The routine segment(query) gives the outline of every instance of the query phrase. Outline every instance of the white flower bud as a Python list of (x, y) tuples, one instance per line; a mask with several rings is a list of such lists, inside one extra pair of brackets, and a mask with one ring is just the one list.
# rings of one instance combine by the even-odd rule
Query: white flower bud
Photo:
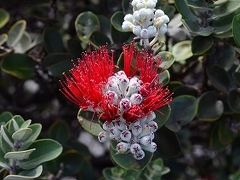
[(137, 104), (138, 105), (139, 103), (140, 105), (143, 99), (142, 95), (137, 93), (133, 94), (132, 94), (130, 98), (131, 103), (133, 104)]
[(149, 34), (147, 29), (142, 29), (140, 35), (141, 38), (145, 39), (149, 38)]
[(118, 94), (116, 95), (120, 95), (121, 93), (121, 92), (118, 85), (119, 84), (119, 80), (114, 76), (111, 76), (108, 80), (106, 87), (106, 89), (110, 91), (114, 91), (114, 92)]
[(119, 106), (119, 111), (122, 113), (130, 109), (132, 105), (131, 104), (130, 100), (126, 98), (124, 98), (120, 101)]
[(163, 15), (165, 16), (162, 16), (162, 18), (164, 22), (164, 23), (168, 23), (170, 20), (168, 16), (167, 15)]
[(122, 24), (122, 29), (125, 31), (132, 31), (134, 27), (134, 24), (128, 21), (124, 21)]
[(141, 3), (137, 3), (136, 5), (136, 9), (140, 9), (145, 7), (145, 4), (140, 2)]
[(142, 133), (142, 129), (143, 130), (141, 125), (136, 125), (132, 126), (132, 129), (131, 130), (133, 135), (136, 136), (137, 136)]
[(119, 87), (121, 91), (121, 94), (125, 94), (127, 88), (129, 83), (129, 79), (127, 77), (123, 76), (119, 76)]
[(141, 134), (138, 136), (141, 137), (147, 136), (151, 134), (151, 131), (149, 126), (145, 124), (144, 126), (143, 124), (143, 130)]
[(104, 96), (107, 100), (109, 102), (115, 105), (118, 103), (118, 97), (117, 93), (116, 93), (113, 91), (107, 91), (104, 95)]
[(156, 35), (157, 31), (156, 27), (152, 26), (150, 26), (147, 28), (149, 37), (154, 37)]
[(125, 123), (119, 120), (120, 121), (115, 121), (114, 123), (115, 127), (119, 129), (120, 130), (125, 130), (127, 127)]
[(152, 121), (148, 123), (149, 128), (150, 126), (150, 131), (152, 132), (156, 132), (158, 128), (158, 126), (156, 122), (154, 121)]
[(154, 120), (155, 118), (156, 120), (156, 114), (152, 111), (147, 115), (146, 120), (147, 123)]
[(152, 141), (151, 138), (150, 134), (149, 136), (145, 136), (140, 139), (140, 143), (146, 146), (150, 145)]
[(164, 15), (164, 12), (162, 10), (158, 9), (155, 11), (155, 18), (156, 18), (160, 17)]
[(154, 1), (149, 0), (146, 2), (146, 6), (151, 9), (154, 9), (156, 5), (156, 2)]
[(135, 154), (142, 150), (141, 146), (139, 144), (135, 143), (130, 146), (130, 150), (132, 154)]
[(106, 132), (104, 131), (103, 131), (99, 133), (98, 138), (99, 142), (101, 142), (102, 143), (107, 141), (108, 137)]
[(140, 160), (144, 158), (145, 156), (145, 154), (143, 150), (140, 150), (140, 151), (135, 154), (134, 153), (134, 158), (138, 160)]
[(125, 130), (121, 132), (120, 137), (123, 141), (130, 142), (131, 138), (131, 136), (132, 136), (130, 131), (129, 130)]
[(117, 144), (116, 147), (117, 152), (121, 153), (125, 153), (129, 148), (130, 147), (129, 143), (121, 142)]
[(141, 27), (139, 26), (134, 26), (133, 28), (133, 32), (136, 36), (140, 36), (141, 31)]
[(112, 127), (113, 127), (113, 124), (106, 121), (103, 123), (103, 129), (107, 131)]
[(115, 127), (113, 127), (109, 129), (110, 134), (110, 138), (113, 139), (118, 140), (116, 139), (120, 139), (120, 132), (121, 134), (120, 130), (119, 130)]
[(135, 93), (139, 93), (137, 92), (139, 91), (141, 86), (140, 83), (139, 79), (135, 77), (134, 77), (130, 79), (129, 84), (128, 90), (126, 96), (130, 96)]
[(143, 149), (152, 153), (153, 153), (157, 150), (157, 146), (155, 142), (152, 142), (151, 144), (147, 146), (143, 146)]
[(132, 23), (133, 23), (133, 21), (134, 19), (132, 14), (127, 14), (126, 16), (125, 14), (124, 21), (128, 21)]
[(160, 35), (161, 34), (165, 34), (167, 31), (167, 25), (165, 24), (164, 23), (160, 29), (159, 30)]
[(150, 134), (150, 135), (152, 142), (155, 136), (153, 132)]

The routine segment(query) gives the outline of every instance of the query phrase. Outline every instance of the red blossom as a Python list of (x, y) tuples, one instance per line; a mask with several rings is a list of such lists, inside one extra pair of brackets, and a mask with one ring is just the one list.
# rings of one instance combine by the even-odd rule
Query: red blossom
[(130, 45), (123, 45), (124, 69), (123, 69), (128, 79), (137, 76), (141, 82), (141, 87), (138, 93), (142, 95), (143, 101), (139, 104), (132, 105), (130, 109), (121, 113), (119, 109), (118, 103), (114, 102), (114, 94), (106, 96), (105, 93), (106, 85), (108, 82), (109, 77), (114, 76), (114, 68), (113, 55), (109, 53), (105, 46), (91, 53), (85, 54), (70, 71), (69, 74), (64, 76), (65, 80), (61, 81), (62, 88), (61, 91), (67, 98), (76, 104), (81, 108), (85, 110), (90, 110), (96, 112), (101, 119), (111, 121), (116, 119), (122, 116), (128, 123), (136, 121), (140, 118), (145, 116), (150, 112), (158, 109), (170, 103), (172, 100), (170, 91), (166, 88), (162, 87), (158, 80), (159, 79), (158, 68), (161, 63), (161, 58), (155, 58), (152, 53), (149, 53), (143, 50), (139, 51), (136, 50), (133, 43)]

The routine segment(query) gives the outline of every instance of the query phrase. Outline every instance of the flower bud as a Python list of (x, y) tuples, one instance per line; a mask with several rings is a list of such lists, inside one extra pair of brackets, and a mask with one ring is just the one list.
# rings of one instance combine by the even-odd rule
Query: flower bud
[(128, 86), (129, 82), (129, 79), (127, 77), (123, 76), (119, 76), (119, 87), (121, 91), (122, 92), (120, 93), (124, 95)]
[(130, 147), (129, 143), (121, 142), (117, 144), (116, 147), (117, 152), (121, 153), (125, 153), (129, 148)]
[(146, 146), (150, 145), (152, 141), (151, 138), (151, 136), (149, 135), (147, 136), (145, 136), (140, 139), (140, 143)]
[(118, 103), (118, 96), (116, 92), (112, 91), (107, 91), (104, 95), (105, 99), (106, 97), (107, 102), (108, 102), (115, 105)]
[(167, 25), (165, 24), (164, 23), (160, 29), (159, 28), (159, 33), (164, 34), (167, 32)]
[(147, 28), (149, 37), (154, 37), (156, 35), (157, 31), (156, 27), (152, 26), (150, 26)]
[(143, 130), (141, 125), (136, 125), (132, 126), (132, 130), (131, 128), (132, 134), (135, 136), (139, 136), (137, 135), (141, 134), (142, 130)]
[(132, 105), (131, 104), (130, 100), (126, 98), (124, 98), (120, 101), (119, 106), (119, 111), (122, 113), (130, 109)]
[(119, 129), (120, 130), (125, 130), (127, 127), (125, 123), (119, 120), (120, 121), (115, 121), (114, 123), (115, 127)]
[(130, 150), (132, 154), (135, 154), (142, 150), (141, 146), (139, 144), (135, 143), (130, 146)]
[(132, 31), (134, 27), (134, 24), (128, 21), (124, 21), (122, 25), (122, 29), (125, 31)]
[(110, 134), (110, 138), (113, 139), (117, 140), (118, 139), (120, 138), (120, 134), (121, 132), (115, 127), (113, 127), (109, 129)]
[(142, 132), (139, 136), (139, 137), (143, 137), (151, 134), (151, 132), (150, 127), (146, 124), (141, 127), (143, 127), (143, 131)]
[(160, 17), (164, 15), (164, 12), (162, 10), (158, 9), (155, 11), (155, 18), (156, 18)]
[(121, 132), (120, 137), (123, 141), (130, 142), (131, 138), (131, 136), (132, 136), (130, 131), (129, 130), (125, 130)]
[(147, 123), (154, 120), (155, 118), (156, 120), (156, 114), (152, 111), (147, 115), (146, 119), (147, 117), (146, 121)]
[(103, 131), (99, 133), (98, 138), (99, 142), (104, 143), (102, 142), (106, 142), (108, 138), (106, 137), (108, 137), (106, 132), (104, 131)]
[(126, 95), (126, 96), (130, 96), (135, 93), (137, 93), (140, 89), (141, 86), (140, 83), (139, 79), (135, 77), (134, 77), (130, 79), (129, 84), (128, 91)]
[(137, 93), (135, 93), (131, 95), (130, 100), (133, 105), (137, 104), (137, 105), (141, 103), (143, 99), (142, 95)]
[(131, 14), (127, 14), (126, 16), (125, 14), (124, 21), (128, 21), (132, 23), (134, 18), (133, 19), (133, 15)]
[(119, 83), (118, 77), (117, 79), (115, 76), (111, 76), (108, 80), (106, 87), (106, 89), (110, 91), (114, 91), (114, 92), (118, 94), (116, 95), (120, 95), (121, 93), (121, 92), (118, 85)]
[(157, 146), (155, 142), (152, 142), (150, 145), (146, 146), (143, 147), (143, 149), (152, 153), (153, 153), (157, 150)]
[(139, 26), (134, 26), (133, 28), (133, 32), (136, 36), (140, 36), (141, 31), (141, 27)]
[(147, 29), (142, 29), (140, 34), (141, 38), (145, 39), (149, 38), (149, 34)]
[(107, 131), (108, 130), (113, 126), (113, 124), (106, 121), (104, 122), (102, 128), (103, 126), (103, 129)]
[(156, 122), (154, 121), (152, 121), (148, 123), (149, 128), (150, 126), (150, 131), (152, 132), (156, 132), (158, 128), (158, 126)]
[(145, 154), (143, 150), (140, 150), (140, 151), (135, 154), (134, 153), (134, 158), (138, 160), (140, 160), (144, 158), (145, 156)]

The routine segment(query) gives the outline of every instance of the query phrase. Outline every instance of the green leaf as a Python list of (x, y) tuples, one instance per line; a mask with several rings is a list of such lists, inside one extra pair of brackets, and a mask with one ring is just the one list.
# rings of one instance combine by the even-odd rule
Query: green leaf
[(27, 149), (38, 137), (41, 131), (42, 127), (42, 125), (37, 123), (35, 124), (33, 124), (28, 127), (29, 128), (32, 130), (31, 136), (23, 143), (20, 149), (23, 150), (23, 149)]
[(212, 37), (197, 36), (193, 38), (192, 43), (192, 53), (195, 55), (202, 55), (206, 53), (213, 45), (214, 44), (213, 39)]
[(161, 108), (157, 111), (155, 112), (156, 114), (156, 121), (158, 125), (159, 130), (163, 125), (165, 125), (169, 118), (171, 111), (171, 109), (169, 105), (167, 105)]
[(23, 123), (22, 124), (20, 128), (28, 128), (30, 125), (32, 121), (31, 120), (27, 120)]
[(0, 130), (2, 137), (9, 146), (13, 148), (13, 143), (10, 135), (7, 129), (2, 125), (1, 126), (1, 132)]
[(231, 144), (233, 140), (233, 132), (232, 132), (230, 127), (229, 127), (228, 123), (224, 122), (225, 121), (220, 121), (218, 125), (218, 132), (219, 140), (222, 144), (227, 145)]
[(28, 149), (30, 150), (21, 151), (9, 152), (4, 155), (4, 158), (7, 159), (19, 160), (19, 161), (28, 159), (31, 153), (37, 149)]
[(3, 179), (6, 180), (31, 180), (37, 178), (42, 174), (43, 168), (42, 166), (39, 166), (34, 169), (29, 170), (25, 171), (21, 171), (18, 175), (9, 175)]
[(189, 40), (185, 40), (187, 41), (183, 41), (176, 44), (172, 47), (172, 53), (175, 58), (175, 59), (177, 62), (181, 62), (186, 60), (193, 56), (191, 45), (191, 41)]
[(159, 82), (160, 82), (162, 86), (164, 86), (168, 84), (170, 80), (170, 74), (168, 70), (165, 70), (159, 74)]
[(230, 109), (235, 112), (238, 113), (240, 112), (240, 88), (236, 88), (238, 89), (231, 90), (228, 95), (228, 98), (227, 98)]
[(26, 21), (24, 20), (20, 20), (16, 22), (10, 29), (8, 33), (8, 37), (7, 44), (8, 46), (13, 47), (19, 42), (23, 35), (25, 31), (26, 27)]
[(19, 41), (14, 47), (15, 52), (18, 53), (24, 53), (31, 48), (32, 42), (31, 36), (26, 32), (24, 32), (24, 33)]
[(156, 137), (154, 140), (157, 145), (158, 150), (154, 153), (154, 157), (160, 158), (159, 157), (166, 159), (179, 157), (182, 153), (179, 141), (177, 136), (176, 133), (175, 133), (164, 126), (162, 126), (155, 134), (155, 138)]
[(238, 0), (229, 0), (228, 2), (220, 6), (215, 7), (213, 10), (213, 15), (211, 17), (212, 20), (215, 20), (221, 18), (230, 14), (240, 9), (240, 5)]
[(75, 21), (75, 28), (78, 36), (81, 41), (87, 42), (89, 38), (93, 32), (99, 30), (100, 28), (100, 23), (97, 16), (93, 13), (89, 11), (85, 11), (87, 12), (82, 12), (82, 13), (78, 15)]
[(10, 112), (4, 111), (6, 112), (2, 112), (0, 115), (0, 124), (6, 124), (10, 119), (11, 121), (11, 119), (13, 116), (14, 115)]
[(169, 129), (175, 132), (179, 131), (181, 128), (181, 126), (185, 125), (192, 121), (195, 116), (197, 112), (197, 101), (195, 97), (188, 95), (184, 95), (176, 97), (170, 105), (171, 109), (171, 113), (169, 119), (169, 120), (166, 125)]
[(240, 72), (234, 72), (233, 75), (234, 80), (240, 88)]
[(42, 139), (40, 140), (36, 140), (30, 147), (31, 149), (35, 148), (36, 150), (31, 153), (28, 160), (21, 161), (19, 165), (22, 169), (31, 169), (43, 163), (54, 159), (60, 155), (62, 151), (62, 146), (57, 142), (53, 140), (49, 139)]
[(240, 47), (240, 14), (239, 14), (234, 17), (232, 27), (233, 37), (237, 46)]
[(112, 142), (110, 152), (111, 152), (111, 156), (114, 162), (121, 167), (128, 170), (141, 170), (145, 168), (147, 164), (151, 161), (153, 154), (149, 152), (145, 151), (145, 157), (141, 160), (136, 160), (131, 153), (126, 153), (122, 154), (117, 152), (115, 148), (116, 146), (116, 142)]
[(63, 145), (64, 144), (66, 144), (70, 137), (70, 129), (68, 125), (65, 121), (59, 120), (57, 121), (53, 124), (52, 125), (50, 128), (48, 134), (49, 132), (49, 137), (50, 137), (55, 140), (56, 140)]
[(126, 170), (122, 168), (118, 167), (114, 167), (110, 168), (105, 168), (103, 171), (103, 175), (106, 180), (112, 180), (119, 179), (134, 180), (139, 179), (139, 177), (141, 173), (141, 172), (133, 170)]
[(1, 65), (1, 69), (5, 72), (11, 75), (21, 79), (29, 79), (34, 77), (35, 73), (35, 68), (36, 62), (32, 61), (34, 60), (28, 56), (24, 54), (10, 54), (4, 58)]
[(81, 45), (81, 41), (77, 38), (73, 38), (73, 39), (68, 40), (67, 45), (68, 43), (68, 52), (70, 52), (72, 58), (75, 59), (79, 58), (81, 53), (83, 50)]
[(225, 70), (218, 66), (216, 66), (214, 65), (207, 69), (207, 72), (209, 79), (214, 87), (217, 89), (226, 93), (231, 87), (231, 82), (230, 78), (228, 74)]
[(43, 66), (48, 70), (51, 75), (55, 77), (59, 77), (62, 76), (63, 73), (68, 71), (71, 67), (72, 64), (71, 59), (69, 55), (64, 53), (55, 53), (51, 54), (48, 54), (50, 55), (46, 56), (43, 62)]
[(9, 13), (5, 10), (1, 8), (0, 11), (0, 28), (4, 27), (7, 23), (9, 21), (10, 17)]
[(82, 118), (81, 112), (82, 114), (82, 110), (80, 109), (77, 116), (78, 119), (80, 124), (82, 127), (84, 129), (93, 135), (98, 136), (100, 132), (104, 131), (103, 130), (99, 123), (96, 123), (88, 120), (83, 117)]
[(166, 70), (166, 69), (170, 68), (173, 63), (174, 63), (175, 59), (175, 58), (172, 53), (171, 53), (167, 51), (162, 51), (158, 54), (161, 58), (162, 62), (159, 67)]
[(32, 129), (28, 128), (22, 128), (20, 129), (14, 133), (13, 133), (12, 137), (15, 142), (23, 142), (29, 138), (32, 132)]
[(203, 121), (214, 121), (220, 118), (222, 115), (224, 111), (224, 105), (222, 101), (218, 99), (215, 92), (205, 92), (199, 99), (199, 103), (198, 114), (197, 114), (199, 119)]
[(8, 39), (8, 35), (5, 33), (4, 33), (0, 35), (0, 46), (4, 44), (7, 40)]
[(111, 44), (111, 42), (109, 38), (103, 33), (99, 31), (96, 31), (92, 33), (90, 37), (90, 40), (92, 44), (96, 47), (98, 47), (102, 45)]
[(65, 49), (62, 38), (61, 34), (59, 33), (57, 29), (52, 27), (47, 27), (49, 28), (46, 28), (43, 34), (44, 44), (44, 46), (48, 53), (59, 53), (59, 52), (61, 53), (65, 51)]
[(122, 28), (122, 24), (124, 19), (124, 15), (123, 12), (119, 11), (118, 11), (114, 13), (111, 18), (111, 23), (115, 29), (121, 32), (125, 32), (124, 31)]

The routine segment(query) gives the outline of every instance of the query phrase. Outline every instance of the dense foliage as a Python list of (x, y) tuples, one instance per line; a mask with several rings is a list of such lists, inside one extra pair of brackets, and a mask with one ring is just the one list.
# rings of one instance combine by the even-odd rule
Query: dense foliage
[[(240, 63), (239, 58), (240, 48), (240, 4), (238, 0), (158, 0), (157, 8), (162, 9), (170, 19), (166, 36), (152, 45), (155, 54), (162, 58), (163, 63), (160, 81), (174, 92), (173, 101), (169, 106), (165, 106), (157, 115), (160, 130), (155, 134), (158, 148), (150, 163), (142, 161), (131, 161), (126, 157), (122, 157), (114, 153), (114, 149), (107, 151), (93, 139), (85, 134), (82, 128), (96, 136), (102, 130), (98, 123), (98, 119), (92, 119), (92, 113), (82, 111), (65, 99), (60, 92), (59, 79), (63, 78), (62, 73), (68, 71), (72, 66), (72, 62), (81, 57), (82, 53), (106, 44), (114, 51), (114, 61), (120, 68), (122, 64), (122, 44), (131, 42), (134, 37), (133, 33), (123, 31), (122, 26), (125, 15), (133, 12), (129, 0), (100, 0), (64, 1), (58, 0), (26, 1), (9, 0), (0, 2), (0, 61), (1, 65), (0, 76), (0, 123), (5, 125), (1, 127), (1, 132), (9, 131), (12, 139), (17, 138), (13, 134), (21, 130), (17, 129), (11, 130), (11, 126), (4, 123), (16, 121), (16, 117), (23, 123), (21, 116), (25, 119), (30, 118), (35, 123), (41, 123), (43, 127), (41, 136), (57, 140), (63, 147), (63, 153), (55, 160), (44, 164), (43, 177), (47, 179), (59, 179), (68, 176), (78, 179), (171, 179), (224, 179), (238, 180), (240, 176), (239, 170), (240, 166), (239, 154), (240, 150), (239, 138), (240, 102)], [(15, 157), (10, 150), (6, 150), (7, 155), (0, 157), (4, 161)], [(25, 169), (35, 169), (39, 173), (43, 161)], [(30, 121), (25, 121), (24, 131), (30, 135)], [(2, 170), (1, 178), (5, 177), (8, 171)], [(98, 156), (93, 154), (100, 151), (104, 151)], [(22, 115), (12, 117), (11, 113)], [(81, 139), (89, 139), (87, 142)]]

